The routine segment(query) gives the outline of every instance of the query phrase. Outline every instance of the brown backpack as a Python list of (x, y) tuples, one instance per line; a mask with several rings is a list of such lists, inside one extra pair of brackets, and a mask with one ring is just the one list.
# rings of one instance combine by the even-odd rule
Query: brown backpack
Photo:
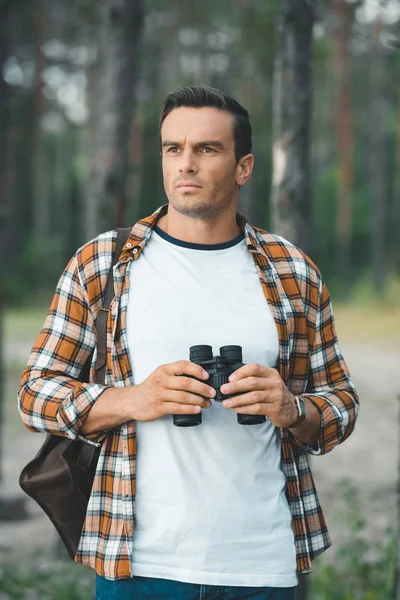
[[(49, 434), (33, 460), (26, 465), (20, 474), (19, 483), (23, 491), (35, 500), (51, 520), (62, 540), (71, 558), (75, 557), (78, 547), (97, 464), (102, 444), (89, 443)], [(114, 296), (113, 277), (113, 267), (117, 261), (131, 230), (131, 228), (118, 229), (117, 243), (114, 251), (105, 289), (103, 305), (96, 320), (97, 356), (95, 371), (95, 382), (105, 384), (106, 329), (108, 309)], [(88, 359), (78, 380), (88, 382), (93, 353)]]

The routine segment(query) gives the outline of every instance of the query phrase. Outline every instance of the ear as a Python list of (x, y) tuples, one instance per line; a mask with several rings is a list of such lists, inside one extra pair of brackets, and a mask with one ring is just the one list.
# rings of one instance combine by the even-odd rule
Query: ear
[(254, 158), (253, 154), (249, 154), (242, 157), (241, 158), (236, 168), (236, 183), (240, 186), (244, 185), (251, 176), (254, 165)]

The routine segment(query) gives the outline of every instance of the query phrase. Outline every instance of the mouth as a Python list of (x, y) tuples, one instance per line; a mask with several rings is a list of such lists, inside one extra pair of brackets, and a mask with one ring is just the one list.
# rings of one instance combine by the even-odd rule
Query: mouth
[(200, 188), (199, 186), (187, 185), (181, 185), (177, 187), (179, 188), (178, 189), (183, 192), (193, 192), (199, 190)]
[(189, 182), (183, 182), (179, 184), (178, 184), (177, 188), (182, 191), (193, 191), (197, 190), (201, 188), (202, 187), (198, 185), (188, 181)]

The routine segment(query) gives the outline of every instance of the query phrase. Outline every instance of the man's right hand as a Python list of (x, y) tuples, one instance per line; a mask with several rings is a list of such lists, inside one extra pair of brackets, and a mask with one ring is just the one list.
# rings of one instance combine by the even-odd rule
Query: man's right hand
[(216, 396), (216, 391), (207, 384), (202, 382), (208, 379), (209, 375), (202, 367), (188, 360), (182, 360), (160, 366), (154, 371), (141, 383), (130, 388), (132, 392), (132, 418), (145, 422), (152, 421), (169, 414), (191, 414), (200, 412), (201, 408), (208, 408), (211, 404), (207, 399)]
[(160, 366), (153, 372), (140, 384), (123, 387), (109, 387), (100, 395), (86, 416), (85, 420), (80, 429), (80, 434), (85, 435), (109, 430), (131, 420), (146, 421), (152, 421), (168, 414), (188, 414), (200, 412), (201, 408), (206, 408), (210, 406), (207, 399), (216, 396), (216, 391), (208, 385), (199, 380), (207, 381), (208, 373), (204, 376), (202, 367), (190, 361), (183, 360)]

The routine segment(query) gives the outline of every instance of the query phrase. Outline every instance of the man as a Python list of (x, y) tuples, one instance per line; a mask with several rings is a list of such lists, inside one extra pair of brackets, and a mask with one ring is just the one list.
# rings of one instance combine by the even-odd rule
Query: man
[[(78, 250), (61, 277), (45, 326), (35, 345), (22, 379), (19, 394), (21, 417), (28, 428), (103, 443), (76, 561), (93, 567), (97, 573), (97, 598), (246, 599), (293, 600), (299, 573), (311, 572), (311, 560), (331, 545), (305, 453), (324, 454), (351, 435), (358, 410), (358, 399), (337, 343), (328, 291), (316, 266), (303, 252), (282, 238), (252, 226), (237, 210), (238, 190), (250, 178), (255, 160), (251, 152), (251, 129), (247, 111), (233, 99), (208, 86), (193, 86), (173, 91), (165, 100), (160, 121), (160, 139), (164, 184), (169, 203), (135, 224), (114, 269), (115, 295), (108, 317), (108, 348), (106, 386), (78, 383), (77, 378), (95, 344), (93, 323), (99, 310), (117, 232), (104, 233)], [(220, 392), (234, 396), (222, 403), (212, 401), (217, 391), (207, 384), (208, 373), (189, 359), (189, 347), (200, 344), (211, 345), (215, 356), (223, 345), (241, 345), (245, 365), (237, 369)], [(202, 425), (195, 427), (174, 427), (172, 415), (201, 413)], [(255, 425), (239, 425), (236, 414), (266, 416), (265, 422)]]

